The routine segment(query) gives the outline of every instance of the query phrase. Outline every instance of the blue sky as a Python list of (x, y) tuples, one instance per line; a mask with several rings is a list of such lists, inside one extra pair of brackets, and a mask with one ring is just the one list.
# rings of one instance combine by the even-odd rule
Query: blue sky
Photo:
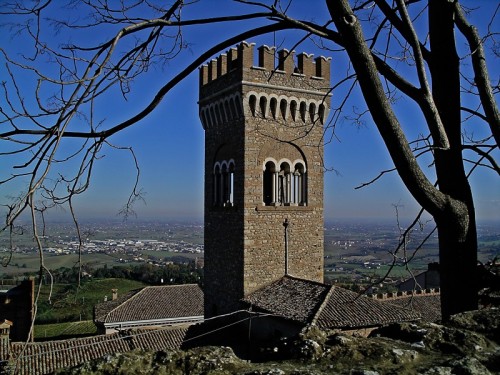
[[(136, 209), (139, 219), (185, 217), (202, 219), (203, 213), (203, 177), (204, 133), (198, 117), (198, 75), (196, 71), (170, 92), (154, 113), (138, 124), (113, 137), (111, 141), (117, 145), (134, 147), (141, 169), (140, 186), (146, 194), (146, 204), (139, 204)], [(346, 121), (337, 127), (335, 140), (325, 146), (325, 165), (336, 170), (325, 173), (325, 218), (361, 218), (395, 220), (394, 204), (400, 205), (400, 215), (409, 219), (418, 211), (418, 207), (395, 173), (388, 174), (374, 184), (359, 190), (353, 189), (358, 185), (372, 179), (382, 170), (392, 168), (393, 164), (374, 125), (368, 119), (363, 126), (357, 127)], [(167, 78), (179, 71), (196, 55), (218, 41), (258, 24), (253, 21), (230, 26), (201, 27), (183, 32), (185, 39), (191, 46), (165, 68), (152, 68), (143, 79), (133, 85), (134, 92), (126, 103), (117, 96), (108, 96), (96, 112), (111, 123), (134, 113), (145, 105)], [(83, 218), (114, 217), (126, 200), (134, 181), (134, 163), (128, 153), (107, 149), (96, 166), (90, 189), (76, 201), (77, 214)], [(500, 180), (494, 172), (483, 169), (474, 174), (471, 180), (479, 220), (498, 219), (500, 210)], [(241, 6), (228, 1), (202, 1), (193, 7), (193, 15), (207, 17), (241, 11)], [(326, 11), (323, 0), (306, 1), (294, 1), (291, 15), (320, 22)], [(258, 45), (281, 43), (289, 48), (301, 37), (295, 33), (281, 32), (251, 40)], [(403, 99), (401, 105), (403, 125), (416, 136), (421, 119)], [(488, 8), (474, 16), (482, 28), (496, 1), (473, 1)], [(11, 40), (3, 32), (0, 38), (1, 46), (12, 52), (20, 51), (19, 39)], [(329, 55), (310, 42), (296, 48), (296, 52), (311, 52), (317, 55)], [(19, 184), (0, 187), (0, 202), (6, 196), (15, 194)], [(499, 79), (498, 61), (490, 60), (491, 78)], [(335, 56), (332, 62), (332, 75), (339, 74), (338, 68), (343, 62)], [(26, 76), (23, 89), (33, 88), (33, 83)], [(84, 34), (83, 38), (97, 40), (100, 36)], [(1, 70), (0, 80), (6, 80), (5, 71)], [(184, 17), (192, 16), (186, 9)], [(0, 16), (0, 23), (5, 21), (5, 16)], [(353, 96), (353, 106), (359, 98)]]

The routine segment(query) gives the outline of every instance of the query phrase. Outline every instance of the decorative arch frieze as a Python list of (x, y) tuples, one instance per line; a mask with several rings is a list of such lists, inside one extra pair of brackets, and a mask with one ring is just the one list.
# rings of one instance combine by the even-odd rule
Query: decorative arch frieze
[(241, 96), (239, 92), (236, 92), (212, 102), (200, 108), (199, 115), (201, 121), (204, 129), (208, 129), (212, 128), (218, 124), (222, 124), (242, 118), (243, 114), (241, 103)]
[(249, 91), (245, 96), (243, 102), (244, 111), (248, 116), (272, 119), (306, 123), (313, 123), (318, 121), (322, 124), (324, 124), (329, 112), (329, 109), (324, 101), (292, 96), (269, 94), (263, 92)]

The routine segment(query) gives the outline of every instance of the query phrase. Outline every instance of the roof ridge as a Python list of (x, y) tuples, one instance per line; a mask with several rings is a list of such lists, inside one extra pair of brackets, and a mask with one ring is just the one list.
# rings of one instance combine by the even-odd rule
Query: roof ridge
[(134, 297), (143, 292), (143, 290), (147, 288), (149, 286), (144, 286), (146, 287), (141, 288), (135, 293), (116, 306), (108, 312), (106, 314), (103, 320), (103, 321), (107, 321), (106, 320), (111, 314), (112, 313), (125, 304), (134, 298)]
[(311, 324), (316, 325), (316, 323), (323, 310), (327, 304), (331, 295), (332, 294), (335, 287), (334, 285), (323, 284), (326, 285), (329, 287), (328, 291), (325, 296), (322, 303), (321, 304), (314, 315), (311, 321)]
[(196, 283), (191, 283), (187, 284), (176, 284), (158, 285), (149, 285), (144, 287), (143, 289), (150, 288), (157, 288), (176, 287), (193, 286), (200, 286)]
[(303, 278), (301, 278), (287, 274), (287, 275), (282, 276), (281, 278), (275, 281), (276, 282), (278, 282), (286, 278), (289, 278), (294, 280), (301, 281), (320, 286), (326, 286), (328, 287), (330, 285), (323, 283), (325, 282), (320, 282)]

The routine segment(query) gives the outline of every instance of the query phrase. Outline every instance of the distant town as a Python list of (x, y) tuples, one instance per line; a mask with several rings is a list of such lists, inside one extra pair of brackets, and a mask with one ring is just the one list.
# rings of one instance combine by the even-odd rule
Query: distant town
[[(56, 223), (48, 225), (42, 239), (43, 248), (46, 264), (53, 268), (74, 266), (81, 250), (83, 264), (91, 268), (119, 266), (121, 264), (148, 264), (160, 266), (176, 263), (195, 262), (197, 267), (203, 268), (203, 225), (199, 222), (122, 222), (82, 223), (80, 228), (81, 238), (80, 240), (73, 225), (66, 223)], [(408, 276), (404, 261), (411, 258), (411, 269), (416, 272), (427, 268), (428, 264), (438, 261), (437, 238), (430, 225), (422, 230), (413, 230), (407, 238), (405, 249), (401, 249), (395, 254), (403, 230), (392, 223), (379, 223), (344, 221), (325, 222), (324, 258), (325, 278), (327, 282), (348, 283), (363, 283), (370, 282), (385, 274), (393, 261), (395, 265), (387, 281), (395, 282)], [(0, 237), (0, 255), (5, 259), (13, 255), (7, 266), (2, 268), (1, 277), (21, 276), (39, 270), (38, 253), (29, 231), (25, 230), (23, 235), (14, 235), (12, 254), (9, 248), (10, 244), (8, 236), (4, 232)], [(479, 225), (479, 260), (485, 262), (500, 254), (500, 228), (493, 223)], [(419, 247), (425, 237), (429, 237), (424, 245)], [(290, 246), (293, 246), (293, 234), (290, 239)]]
[(77, 254), (80, 250), (85, 254), (99, 253), (124, 255), (117, 260), (122, 263), (132, 261), (147, 261), (142, 255), (144, 251), (148, 251), (161, 252), (165, 251), (173, 253), (203, 254), (203, 245), (186, 242), (182, 240), (178, 241), (161, 241), (154, 239), (140, 239), (136, 240), (126, 239), (111, 239), (99, 240), (89, 239), (80, 244), (78, 240), (69, 240), (62, 238), (56, 241), (58, 246), (46, 248), (45, 251), (50, 254), (62, 255)]

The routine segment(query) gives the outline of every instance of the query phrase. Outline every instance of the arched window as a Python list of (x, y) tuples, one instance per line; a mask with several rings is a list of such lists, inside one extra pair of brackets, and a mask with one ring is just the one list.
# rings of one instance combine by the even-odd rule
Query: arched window
[(276, 119), (277, 111), (277, 99), (273, 97), (270, 101), (270, 106), (271, 114), (273, 119)]
[(221, 202), (222, 206), (225, 206), (228, 199), (229, 192), (228, 189), (228, 170), (227, 163), (223, 163), (221, 170), (221, 186), (220, 190), (221, 198)]
[(316, 118), (316, 105), (314, 103), (310, 103), (309, 109), (310, 119), (312, 123), (314, 123)]
[(264, 205), (268, 206), (275, 205), (276, 201), (276, 196), (275, 179), (276, 169), (275, 165), (272, 161), (268, 161), (265, 166), (263, 177), (263, 197)]
[(318, 114), (320, 122), (323, 124), (325, 120), (325, 106), (324, 104), (320, 104), (319, 107)]
[(296, 115), (297, 117), (297, 102), (294, 100), (293, 99), (290, 103), (290, 111), (293, 122), (297, 120)]
[(290, 165), (284, 161), (280, 166), (280, 170), (278, 174), (278, 201), (280, 205), (289, 205), (291, 196), (291, 184)]
[(213, 184), (213, 205), (221, 207), (232, 207), (234, 204), (234, 164), (233, 160), (230, 160), (229, 163), (227, 161), (217, 162), (214, 167)]
[(259, 101), (260, 113), (262, 118), (266, 118), (267, 106), (267, 99), (265, 96), (261, 96)]
[(213, 199), (213, 204), (214, 206), (218, 206), (221, 204), (220, 199), (221, 174), (220, 165), (217, 163), (214, 169), (213, 180), (213, 194), (214, 192)]
[(299, 205), (306, 205), (306, 185), (305, 168), (303, 164), (299, 162), (295, 164), (293, 175), (292, 188), (292, 203)]
[(256, 113), (256, 109), (257, 99), (255, 95), (251, 95), (249, 99), (249, 105), (252, 116), (254, 116), (255, 118)]
[(305, 164), (301, 161), (296, 161), (292, 169), (290, 164), (286, 161), (279, 164), (279, 171), (276, 167), (275, 161), (267, 161), (264, 166), (263, 177), (263, 204), (267, 206), (303, 206), (307, 205), (307, 182)]
[(303, 123), (304, 122), (306, 121), (307, 106), (306, 102), (302, 101), (301, 103), (300, 101), (300, 107), (299, 109), (300, 113), (300, 117)]
[(225, 180), (224, 191), (224, 196), (223, 205), (227, 207), (232, 207), (234, 204), (234, 163), (231, 161), (228, 166)]
[(286, 99), (281, 99), (280, 104), (280, 109), (282, 118), (286, 120), (287, 116), (287, 107), (288, 105)]

